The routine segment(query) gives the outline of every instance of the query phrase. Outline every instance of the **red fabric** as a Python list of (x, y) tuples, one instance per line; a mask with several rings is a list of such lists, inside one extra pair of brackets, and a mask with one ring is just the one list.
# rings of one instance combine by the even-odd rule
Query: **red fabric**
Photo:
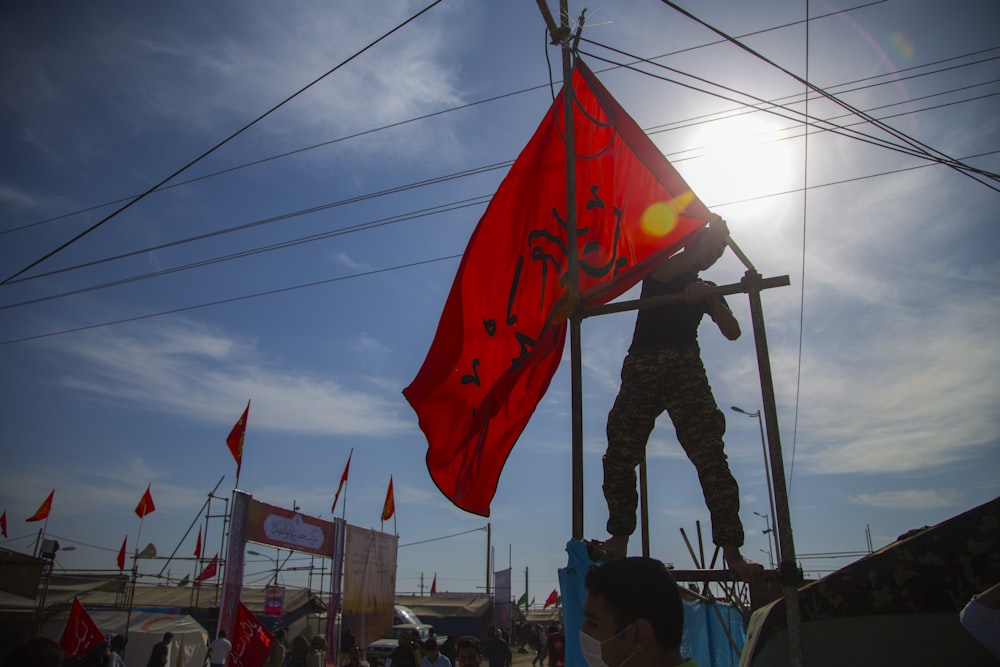
[(0, 517), (0, 533), (4, 538), (8, 538), (7, 531), (7, 526), (6, 513), (5, 509)]
[(394, 497), (392, 476), (390, 476), (390, 480), (380, 520), (385, 521), (392, 517), (395, 511), (394, 504)]
[(250, 401), (238, 421), (234, 426), (226, 440), (228, 448), (237, 463), (237, 478), (240, 474), (246, 426), (247, 424)]
[(60, 645), (66, 657), (82, 657), (92, 648), (104, 640), (104, 636), (100, 629), (76, 597), (74, 598), (69, 618), (60, 641)]
[(344, 485), (347, 481), (348, 477), (351, 458), (353, 454), (353, 448), (349, 455), (349, 457), (339, 483), (331, 509), (331, 515), (335, 512), (336, 505)]
[(232, 649), (227, 663), (228, 667), (261, 667), (269, 656), (274, 639), (271, 633), (241, 601), (239, 600), (235, 617), (235, 626), (231, 635)]
[(217, 573), (218, 557), (218, 552), (212, 560), (195, 579), (196, 582), (200, 582), (215, 577)]
[(202, 554), (202, 530), (199, 525), (199, 531), (195, 550), (193, 554), (195, 558), (201, 558)]
[(152, 485), (148, 485), (146, 490), (135, 509), (135, 512), (138, 517), (142, 518), (155, 510), (155, 505), (151, 496), (150, 487)]
[(54, 488), (46, 499), (34, 514), (25, 521), (28, 522), (32, 522), (46, 519), (50, 514), (52, 504), (54, 495)]
[[(503, 465), (559, 366), (567, 325), (566, 180), (563, 101), (560, 95), (510, 170), (471, 237), (446, 302), (435, 337), (420, 371), (403, 393), (414, 408), (429, 445), (425, 463), (435, 484), (457, 507), (487, 517)], [(580, 299), (585, 306), (611, 301), (646, 276), (659, 261), (679, 250), (686, 238), (703, 227), (710, 213), (654, 145), (579, 59), (573, 74), (575, 143), (578, 279)]]
[(436, 572), (435, 574), (430, 588), (430, 592), (431, 596), (436, 594)]
[(553, 589), (553, 590), (550, 594), (546, 600), (544, 604), (543, 609), (558, 603), (559, 597), (557, 589)]
[(123, 570), (125, 565), (126, 556), (127, 534), (121, 546), (117, 556), (116, 562), (119, 570)]

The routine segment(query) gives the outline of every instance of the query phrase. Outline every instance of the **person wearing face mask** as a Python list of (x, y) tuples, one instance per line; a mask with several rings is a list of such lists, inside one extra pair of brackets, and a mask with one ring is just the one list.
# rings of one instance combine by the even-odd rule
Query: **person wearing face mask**
[(581, 650), (589, 667), (697, 667), (693, 659), (686, 660), (681, 654), (680, 648), (683, 626), (683, 607), (676, 581), (662, 562), (652, 558), (631, 557), (612, 561), (590, 570), (585, 579), (587, 594), (583, 609), (584, 618), (580, 633)]

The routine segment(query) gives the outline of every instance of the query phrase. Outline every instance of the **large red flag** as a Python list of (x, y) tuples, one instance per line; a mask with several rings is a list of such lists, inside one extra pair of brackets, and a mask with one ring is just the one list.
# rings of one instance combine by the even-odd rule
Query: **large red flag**
[(195, 579), (195, 582), (200, 582), (215, 577), (217, 573), (218, 563), (218, 552), (211, 561)]
[(353, 447), (352, 449), (340, 480), (331, 509), (331, 514), (335, 513), (335, 510), (339, 496), (342, 490), (344, 485), (347, 481), (348, 477), (350, 464), (353, 453)]
[[(563, 96), (559, 96), (503, 181), (469, 241), (426, 358), (415, 379), (403, 392), (416, 412), (429, 445), (425, 463), (435, 484), (457, 507), (488, 517), (502, 467), (559, 366), (567, 325), (568, 264)], [(587, 307), (611, 301), (643, 278), (663, 259), (677, 252), (691, 235), (704, 227), (710, 213), (662, 154), (579, 59), (573, 73), (578, 274), (580, 302)]]
[(199, 530), (196, 547), (193, 555), (196, 558), (201, 558), (202, 552), (202, 530), (199, 525)]
[(248, 399), (248, 404), (237, 423), (236, 423), (228, 436), (226, 441), (229, 449), (237, 464), (237, 477), (239, 477), (242, 459), (245, 434), (247, 424), (250, 402)]
[(119, 570), (123, 570), (125, 565), (126, 553), (127, 535), (126, 535), (121, 546), (117, 556), (117, 563)]
[(100, 629), (76, 597), (74, 598), (69, 618), (61, 638), (60, 644), (66, 657), (82, 657), (92, 648), (105, 639)]
[(274, 639), (270, 632), (243, 603), (239, 600), (235, 617), (235, 624), (232, 635), (232, 649), (228, 663), (229, 667), (261, 667), (269, 656)]
[(4, 538), (8, 538), (7, 532), (7, 528), (6, 511), (5, 509), (0, 517), (0, 532)]
[(50, 513), (54, 495), (54, 488), (46, 499), (34, 514), (25, 521), (28, 522), (32, 522), (47, 519)]
[(543, 609), (558, 603), (559, 597), (557, 589), (553, 589), (553, 590), (550, 594), (546, 600), (544, 604)]
[(392, 517), (394, 513), (394, 496), (392, 475), (390, 476), (390, 480), (380, 520), (385, 521)]
[(155, 511), (155, 507), (150, 490), (151, 485), (148, 485), (146, 490), (135, 509), (136, 515), (141, 518), (154, 511)]

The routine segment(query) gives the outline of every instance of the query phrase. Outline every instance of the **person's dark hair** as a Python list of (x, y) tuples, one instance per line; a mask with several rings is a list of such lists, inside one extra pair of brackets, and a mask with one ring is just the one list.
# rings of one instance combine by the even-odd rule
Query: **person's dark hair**
[(478, 638), (471, 636), (461, 636), (457, 642), (457, 649), (468, 648), (473, 648), (477, 654), (481, 655), (481, 645)]
[(3, 663), (4, 667), (59, 667), (62, 663), (64, 655), (61, 646), (53, 640), (43, 637), (35, 637), (14, 647), (6, 656)]
[(119, 634), (114, 636), (111, 640), (110, 647), (113, 652), (123, 653), (125, 649), (127, 643), (127, 639), (124, 634)]
[(683, 624), (683, 607), (677, 585), (672, 575), (662, 562), (652, 558), (632, 557), (612, 561), (590, 570), (586, 576), (585, 585), (590, 594), (601, 597), (616, 620), (616, 631), (621, 631), (638, 618), (646, 619), (653, 627), (656, 640), (665, 649), (680, 647)]
[(173, 636), (173, 632), (166, 632), (163, 636), (162, 642), (164, 643), (168, 643), (172, 640)]
[(439, 649), (437, 640), (433, 637), (430, 637), (424, 642), (423, 649), (428, 652), (431, 651), (438, 651)]

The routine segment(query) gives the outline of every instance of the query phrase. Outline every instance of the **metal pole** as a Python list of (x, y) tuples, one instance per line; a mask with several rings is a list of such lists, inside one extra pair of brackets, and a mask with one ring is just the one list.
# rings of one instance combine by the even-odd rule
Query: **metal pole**
[(798, 588), (801, 578), (797, 568), (778, 425), (775, 398), (760, 295), (762, 281), (759, 273), (748, 270), (745, 275), (743, 281), (748, 293), (757, 354), (764, 412), (769, 446), (771, 471), (774, 483), (774, 493), (776, 508), (775, 527), (778, 532), (781, 559), (779, 571), (784, 594), (788, 631), (790, 664), (794, 667), (802, 667), (804, 663)]

